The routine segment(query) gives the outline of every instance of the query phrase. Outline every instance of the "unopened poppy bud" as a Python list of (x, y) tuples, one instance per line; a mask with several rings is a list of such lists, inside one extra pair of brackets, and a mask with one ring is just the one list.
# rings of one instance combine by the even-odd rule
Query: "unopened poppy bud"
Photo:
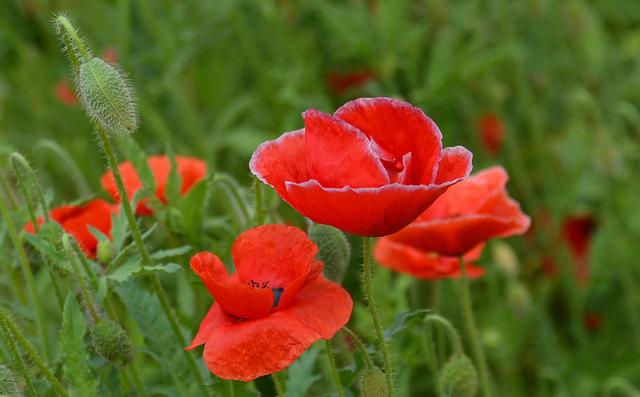
[(138, 119), (134, 93), (124, 74), (121, 70), (99, 58), (94, 58), (81, 64), (78, 77), (78, 89), (81, 104), (92, 120), (106, 130), (120, 134), (131, 134), (137, 129)]
[(311, 224), (309, 232), (310, 239), (314, 241), (319, 249), (317, 256), (318, 259), (324, 262), (324, 273), (327, 278), (338, 283), (342, 282), (348, 265), (350, 260), (351, 252), (350, 246), (348, 241), (344, 234), (339, 230), (331, 226), (319, 224)]
[(131, 342), (127, 334), (120, 325), (110, 320), (103, 320), (95, 324), (91, 331), (91, 338), (94, 351), (105, 360), (117, 366), (122, 366), (126, 365), (132, 361), (132, 347)]
[(0, 364), (0, 396), (9, 396), (11, 397), (21, 395), (17, 383), (13, 374), (6, 366)]
[(359, 388), (363, 397), (384, 397), (388, 396), (388, 390), (385, 375), (377, 368), (374, 367), (363, 370), (359, 379)]
[(112, 244), (110, 240), (100, 240), (97, 244), (96, 255), (98, 262), (104, 265), (108, 264), (112, 258)]
[(444, 394), (453, 397), (475, 397), (478, 387), (478, 377), (475, 367), (469, 358), (465, 355), (461, 353), (455, 353), (447, 362), (444, 366), (441, 373), (441, 382)]

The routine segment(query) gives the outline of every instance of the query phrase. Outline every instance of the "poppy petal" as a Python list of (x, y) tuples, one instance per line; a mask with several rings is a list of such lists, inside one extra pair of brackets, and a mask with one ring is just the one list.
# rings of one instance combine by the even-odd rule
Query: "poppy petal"
[(439, 185), (413, 185), (391, 184), (378, 188), (352, 188), (348, 186), (340, 189), (322, 187), (315, 179), (302, 183), (286, 182), (289, 204), (315, 222), (330, 225), (350, 233), (365, 236), (383, 236), (396, 232), (411, 222), (453, 184), (459, 180), (452, 181)]
[(378, 156), (373, 149), (371, 141), (361, 131), (340, 119), (316, 110), (307, 110), (303, 115), (305, 126), (305, 159), (310, 178), (317, 179), (323, 186), (339, 188), (348, 185), (352, 187), (376, 187), (389, 183), (389, 177)]
[(200, 324), (198, 332), (194, 337), (191, 343), (185, 350), (192, 350), (201, 345), (207, 342), (214, 330), (221, 326), (234, 324), (241, 320), (235, 318), (225, 312), (218, 303), (214, 303), (209, 310), (207, 314)]
[(292, 132), (285, 133), (276, 140), (264, 142), (259, 146), (253, 154), (249, 164), (251, 172), (264, 183), (272, 187), (286, 200), (287, 194), (285, 183), (286, 181), (297, 182), (302, 182), (309, 179), (307, 171), (304, 151), (305, 139), (305, 132), (303, 128)]
[(191, 258), (191, 267), (194, 272), (199, 275), (210, 293), (225, 311), (237, 317), (245, 319), (251, 319), (264, 317), (270, 314), (273, 305), (274, 297), (270, 289), (256, 288), (243, 283), (236, 277), (229, 277), (225, 267), (221, 260), (214, 254), (207, 252), (200, 252)]
[(460, 178), (466, 178), (470, 173), (472, 169), (472, 153), (462, 146), (456, 146), (454, 147), (449, 147), (442, 150), (440, 160), (438, 164), (438, 168), (435, 182), (439, 184), (448, 181)]
[(312, 344), (320, 338), (319, 334), (305, 326), (295, 319), (281, 312), (277, 312), (262, 319), (245, 321), (230, 325), (223, 325), (213, 330), (206, 343), (203, 356), (205, 363), (212, 373), (221, 378), (231, 380), (251, 381), (261, 376), (279, 372), (290, 365)]
[(411, 152), (412, 156), (410, 179), (412, 184), (429, 184), (434, 182), (435, 174), (435, 167), (440, 157), (442, 135), (436, 124), (419, 109), (406, 102), (397, 99), (381, 97), (383, 98), (361, 98), (346, 103), (335, 112), (335, 116), (356, 127), (387, 151), (400, 158), (405, 154)]

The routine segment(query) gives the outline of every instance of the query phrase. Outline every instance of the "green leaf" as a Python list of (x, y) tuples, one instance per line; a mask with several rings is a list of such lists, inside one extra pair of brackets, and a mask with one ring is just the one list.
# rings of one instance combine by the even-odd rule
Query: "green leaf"
[(169, 273), (174, 273), (180, 270), (181, 266), (178, 264), (172, 263), (160, 264), (151, 266), (143, 267), (140, 260), (135, 259), (128, 261), (114, 270), (114, 271), (105, 277), (109, 279), (121, 283), (126, 281), (133, 277), (163, 271)]
[(194, 245), (199, 246), (202, 239), (202, 232), (203, 222), (209, 201), (208, 199), (212, 184), (212, 176), (201, 181), (191, 188), (181, 203), (181, 208), (185, 233), (188, 238)]
[(170, 249), (162, 250), (157, 251), (151, 254), (151, 257), (155, 260), (159, 260), (183, 255), (189, 252), (193, 247), (186, 245), (179, 247)]
[(120, 207), (120, 211), (112, 214), (112, 218), (111, 235), (114, 252), (120, 252), (129, 233), (128, 224), (126, 216), (123, 209)]
[(62, 327), (60, 333), (60, 342), (61, 356), (65, 375), (68, 379), (71, 386), (71, 396), (86, 396), (97, 395), (98, 379), (90, 372), (88, 364), (89, 360), (89, 356), (84, 343), (84, 338), (87, 328), (87, 323), (83, 313), (79, 305), (71, 293), (69, 293), (65, 301), (62, 318)]
[(416, 319), (422, 319), (431, 310), (427, 309), (416, 309), (418, 310), (407, 311), (399, 313), (396, 317), (392, 326), (384, 331), (385, 340), (390, 341), (397, 334), (405, 329), (409, 324), (411, 322)]
[(288, 376), (285, 397), (291, 397), (304, 396), (310, 388), (321, 376), (314, 371), (316, 359), (320, 351), (320, 344), (315, 344), (299, 357), (289, 368), (287, 372)]

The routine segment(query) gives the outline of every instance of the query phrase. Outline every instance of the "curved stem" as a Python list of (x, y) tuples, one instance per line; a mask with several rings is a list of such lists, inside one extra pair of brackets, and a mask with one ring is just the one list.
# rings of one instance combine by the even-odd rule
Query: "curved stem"
[(464, 259), (461, 255), (460, 260), (461, 275), (458, 281), (460, 302), (462, 307), (463, 315), (468, 335), (470, 340), (475, 361), (478, 369), (483, 397), (492, 397), (488, 375), (488, 371), (483, 348), (479, 336), (472, 309), (468, 275), (467, 277), (466, 264)]
[(331, 375), (333, 379), (338, 397), (343, 397), (345, 396), (344, 392), (338, 373), (336, 366), (335, 359), (330, 341), (331, 340), (325, 340), (325, 345), (329, 363)]
[(383, 331), (381, 318), (376, 304), (372, 288), (372, 237), (363, 237), (363, 273), (362, 278), (364, 294), (366, 298), (374, 327), (380, 350), (383, 356), (385, 374), (390, 397), (395, 396), (395, 390), (393, 380), (393, 369), (390, 355)]
[(44, 314), (36, 290), (33, 274), (21, 241), (12, 219), (9, 211), (5, 202), (4, 197), (0, 197), (0, 213), (5, 222), (6, 227), (17, 254), (19, 263), (26, 283), (29, 296), (35, 312), (35, 320), (36, 324), (42, 344), (44, 355), (48, 358), (49, 350), (49, 345), (44, 320)]
[(370, 355), (367, 351), (361, 339), (357, 335), (354, 331), (345, 326), (341, 329), (345, 332), (353, 339), (356, 345), (361, 352), (365, 360), (366, 364), (369, 369), (374, 368), (375, 366), (372, 359)]
[(284, 381), (280, 378), (280, 374), (278, 373), (274, 373), (273, 372), (272, 377), (276, 391), (277, 396), (280, 397), (284, 397), (285, 395), (285, 386)]
[[(133, 238), (141, 257), (143, 266), (146, 267), (152, 265), (152, 260), (146, 248), (126, 191), (123, 180), (118, 167), (118, 163), (109, 138), (105, 132), (100, 126), (96, 126), (102, 148), (107, 158), (109, 165), (114, 177), (129, 226)], [(180, 329), (177, 318), (173, 312), (159, 279), (155, 273), (150, 275), (152, 289), (159, 299), (162, 308), (176, 338), (182, 347), (187, 345), (186, 340)], [(209, 395), (209, 392), (205, 386), (203, 377), (194, 359), (190, 353), (182, 349), (192, 372), (195, 376), (199, 386), (203, 395)]]
[(3, 323), (9, 334), (13, 336), (20, 346), (27, 354), (32, 362), (42, 373), (49, 381), (55, 389), (57, 394), (64, 397), (68, 397), (67, 393), (60, 383), (53, 375), (36, 351), (26, 339), (8, 315), (0, 307), (0, 323)]
[(441, 325), (447, 332), (449, 336), (449, 339), (453, 347), (454, 352), (462, 352), (462, 346), (461, 341), (459, 335), (457, 331), (449, 321), (445, 318), (439, 315), (435, 314), (430, 314), (425, 317), (424, 322), (427, 326), (429, 322)]

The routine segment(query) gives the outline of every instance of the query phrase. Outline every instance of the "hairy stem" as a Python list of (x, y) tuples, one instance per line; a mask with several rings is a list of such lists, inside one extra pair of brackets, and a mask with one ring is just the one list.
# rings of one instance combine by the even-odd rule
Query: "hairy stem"
[(338, 373), (336, 366), (335, 358), (333, 353), (331, 344), (330, 340), (325, 340), (325, 345), (329, 364), (331, 375), (335, 385), (338, 397), (343, 397), (345, 396), (344, 392)]

